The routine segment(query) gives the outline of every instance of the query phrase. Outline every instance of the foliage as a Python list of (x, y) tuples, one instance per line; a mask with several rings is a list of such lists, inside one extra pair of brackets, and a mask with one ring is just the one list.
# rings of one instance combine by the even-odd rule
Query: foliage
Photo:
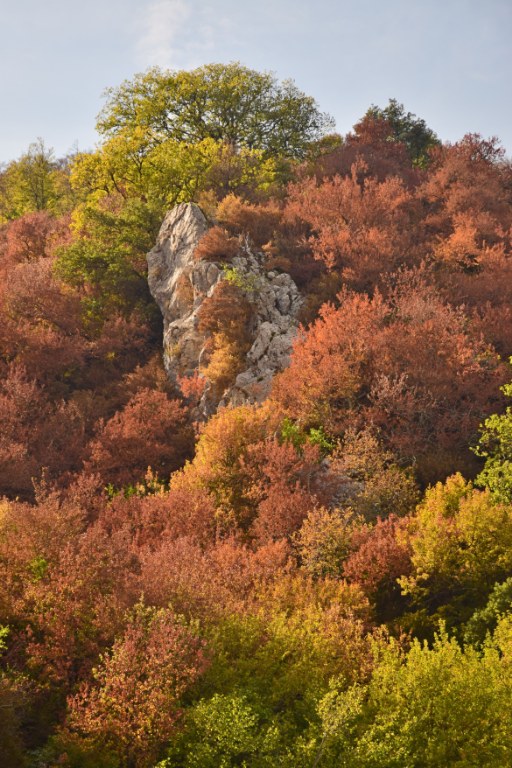
[(386, 301), (378, 292), (371, 299), (363, 294), (343, 292), (339, 296), (340, 306), (325, 305), (318, 320), (295, 341), (291, 365), (273, 381), (273, 399), (288, 417), (299, 419), (307, 427), (320, 427), (337, 436), (350, 428), (357, 430), (369, 422), (382, 429), (386, 447), (410, 462), (415, 458), (424, 480), (469, 460), (467, 445), (483, 415), (494, 407), (497, 386), (503, 378), (505, 370), (493, 351), (472, 330), (462, 312), (444, 303), (423, 283), (409, 285), (403, 277), (392, 298)]
[(229, 236), (227, 231), (218, 226), (214, 226), (205, 233), (200, 240), (194, 252), (194, 258), (197, 260), (229, 262), (238, 254), (239, 248), (239, 242), (234, 238)]
[(364, 116), (379, 122), (384, 122), (388, 131), (387, 140), (404, 144), (414, 164), (421, 166), (428, 164), (430, 150), (440, 144), (438, 137), (427, 125), (424, 120), (409, 112), (405, 112), (404, 106), (395, 99), (390, 99), (388, 104), (384, 109), (372, 105)]
[(122, 411), (115, 413), (107, 423), (99, 422), (96, 434), (90, 445), (90, 458), (86, 466), (88, 471), (98, 474), (102, 478), (118, 487), (139, 481), (143, 479), (149, 467), (161, 476), (166, 476), (180, 467), (191, 452), (193, 434), (187, 419), (187, 413), (179, 401), (169, 399), (166, 393), (148, 389), (141, 389), (126, 405)]
[(352, 509), (340, 510), (329, 510), (323, 507), (317, 507), (309, 512), (300, 529), (294, 538), (294, 542), (303, 568), (315, 576), (339, 577), (344, 572), (344, 564), (353, 548), (353, 539), (356, 532), (362, 524), (361, 519), (355, 516)]
[(234, 693), (230, 695), (215, 694), (210, 700), (202, 700), (189, 711), (184, 733), (170, 753), (170, 757), (159, 764), (159, 768), (171, 768), (178, 765), (184, 768), (226, 768), (237, 765), (248, 765), (269, 768), (274, 765), (278, 735), (276, 727), (266, 725), (262, 717), (263, 713), (243, 695)]
[(233, 233), (248, 235), (257, 247), (263, 247), (271, 241), (275, 231), (279, 226), (281, 218), (281, 212), (276, 203), (269, 202), (265, 204), (252, 204), (231, 193), (220, 202), (216, 210), (216, 219)]
[(402, 586), (419, 607), (425, 608), (428, 614), (445, 617), (450, 623), (468, 620), (474, 607), (484, 605), (495, 583), (507, 579), (512, 573), (512, 511), (510, 507), (493, 501), (488, 491), (477, 491), (458, 474), (427, 490), (424, 500), (410, 520), (406, 540), (411, 548), (412, 575), (401, 579)]
[(53, 150), (46, 147), (43, 140), (39, 138), (36, 142), (32, 143), (27, 150), (19, 159), (8, 164), (0, 175), (0, 222), (15, 219), (25, 214), (40, 211), (49, 211), (59, 213), (69, 208), (71, 200), (66, 162), (56, 160)]
[[(454, 144), (440, 144), (431, 128), (393, 99), (386, 108), (371, 107), (348, 136), (326, 135), (331, 121), (290, 82), (234, 64), (208, 65), (190, 72), (148, 71), (110, 91), (98, 123), (102, 140), (95, 150), (58, 160), (41, 140), (0, 170), (0, 491), (0, 752), (6, 766), (49, 768), (187, 768), (218, 765), (251, 768), (382, 768), (386, 766), (505, 766), (510, 753), (511, 659), (512, 499), (509, 479), (511, 412), (499, 394), (512, 348), (512, 171), (497, 140), (469, 134)], [(195, 331), (204, 344), (199, 370), (177, 382), (188, 402), (181, 401), (161, 361), (161, 324), (146, 286), (146, 254), (170, 205), (198, 201), (212, 224), (194, 255), (217, 263), (224, 273), (197, 313)], [(274, 381), (272, 395), (262, 403), (223, 408), (195, 425), (200, 410), (230, 390), (252, 343), (258, 281), (232, 260), (248, 247), (260, 249), (263, 268), (291, 275), (302, 294), (301, 322), (289, 366)], [(192, 309), (196, 292), (187, 276), (176, 286), (178, 307)], [(472, 457), (479, 423), (482, 439)]]
[(503, 707), (507, 707), (511, 692), (510, 675), (506, 658), (501, 658), (497, 647), (488, 647), (482, 659), (473, 649), (461, 650), (456, 641), (441, 633), (431, 649), (415, 640), (403, 663), (393, 644), (385, 651), (374, 672), (370, 686), (368, 704), (372, 719), (357, 743), (356, 752), (360, 764), (367, 766), (396, 766), (405, 764), (438, 767), (444, 766), (501, 765), (509, 752), (511, 733), (502, 718)]
[[(508, 406), (504, 414), (494, 414), (485, 420), (481, 433), (479, 444), (475, 449), (477, 455), (486, 458), (485, 465), (477, 479), (478, 484), (488, 489), (496, 501), (506, 503), (512, 503), (512, 408)], [(506, 385), (501, 389), (508, 397), (512, 396), (512, 385)]]
[(302, 157), (309, 142), (314, 141), (331, 125), (331, 119), (319, 112), (313, 99), (306, 96), (289, 80), (279, 83), (271, 73), (258, 73), (235, 62), (227, 65), (210, 64), (189, 72), (164, 71), (154, 68), (130, 81), (126, 81), (118, 88), (107, 91), (107, 102), (98, 121), (99, 132), (108, 137), (126, 134), (130, 137), (142, 131), (151, 145), (169, 138), (194, 144), (209, 138), (239, 147), (263, 150), (269, 154)]
[(464, 630), (464, 641), (478, 648), (481, 648), (489, 634), (494, 631), (500, 619), (506, 615), (512, 613), (512, 577), (510, 577), (502, 583), (497, 583), (490, 594), (487, 604), (482, 608), (476, 611), (467, 623)]
[(99, 319), (103, 320), (117, 310), (127, 312), (140, 305), (145, 306), (150, 299), (145, 278), (145, 255), (153, 244), (159, 225), (159, 215), (151, 207), (135, 199), (124, 202), (118, 197), (105, 197), (96, 202), (85, 204), (75, 210), (73, 226), (75, 236), (72, 242), (61, 249), (55, 265), (56, 273), (63, 281), (83, 292), (82, 302), (88, 319), (93, 323)]
[(115, 642), (110, 654), (104, 656), (94, 674), (94, 684), (85, 686), (69, 703), (71, 727), (107, 745), (120, 756), (122, 764), (142, 768), (153, 766), (155, 758), (176, 727), (179, 714), (179, 703), (184, 693), (205, 669), (205, 658), (201, 642), (166, 609), (155, 610), (139, 604), (134, 608), (123, 635)]

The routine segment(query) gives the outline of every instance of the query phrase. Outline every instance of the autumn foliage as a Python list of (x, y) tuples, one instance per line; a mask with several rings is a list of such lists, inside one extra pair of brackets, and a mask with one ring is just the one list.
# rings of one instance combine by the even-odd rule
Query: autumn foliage
[[(469, 134), (454, 144), (443, 144), (426, 124), (393, 99), (386, 108), (372, 106), (345, 137), (324, 134), (331, 122), (293, 85), (231, 63), (176, 74), (154, 69), (111, 91), (99, 123), (102, 140), (96, 151), (57, 161), (41, 141), (20, 158), (0, 168), (0, 590), (0, 752), (6, 768), (213, 768), (238, 765), (254, 768), (508, 765), (512, 751), (511, 707), (512, 449), (508, 358), (512, 356), (512, 171), (497, 140)], [(195, 331), (207, 341), (196, 372), (171, 382), (161, 361), (161, 319), (148, 292), (144, 261), (170, 202), (202, 202), (212, 224), (196, 247), (194, 259), (226, 264), (225, 274), (197, 311)], [(257, 322), (255, 292), (229, 263), (246, 249), (259, 250), (263, 270), (290, 273), (304, 298), (291, 358), (264, 401), (229, 404), (229, 390), (245, 365)], [(185, 277), (177, 285), (179, 306), (193, 308), (193, 284)], [(207, 419), (199, 406), (212, 393), (228, 402)]]

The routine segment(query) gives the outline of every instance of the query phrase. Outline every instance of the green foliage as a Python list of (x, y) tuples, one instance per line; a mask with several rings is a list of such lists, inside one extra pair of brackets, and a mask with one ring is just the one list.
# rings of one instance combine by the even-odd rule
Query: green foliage
[(160, 220), (157, 212), (144, 202), (134, 199), (125, 202), (120, 199), (103, 198), (96, 203), (92, 201), (79, 207), (74, 213), (75, 240), (69, 245), (61, 249), (55, 265), (56, 275), (65, 282), (82, 291), (82, 300), (87, 318), (91, 321), (109, 316), (116, 311), (127, 312), (137, 307), (144, 307), (150, 300), (145, 274), (145, 255), (154, 243)]
[(260, 283), (258, 276), (254, 274), (242, 272), (239, 268), (232, 266), (223, 266), (223, 276), (228, 282), (250, 296), (258, 290)]
[(168, 759), (159, 764), (158, 768), (229, 768), (236, 766), (252, 766), (256, 768), (272, 768), (275, 764), (276, 751), (279, 735), (277, 727), (265, 723), (265, 714), (261, 707), (249, 701), (245, 695), (234, 693), (229, 695), (216, 694), (209, 700), (202, 700), (188, 711), (184, 732), (177, 740), (170, 752)]
[(365, 115), (376, 119), (387, 121), (392, 131), (389, 140), (403, 143), (406, 147), (413, 162), (417, 166), (424, 167), (428, 162), (430, 149), (440, 144), (438, 137), (427, 125), (424, 120), (409, 112), (405, 112), (404, 106), (395, 99), (390, 99), (386, 107), (382, 108), (372, 105)]
[(305, 95), (289, 80), (280, 84), (272, 74), (255, 72), (235, 62), (228, 64), (210, 64), (191, 71), (165, 71), (155, 68), (124, 83), (118, 88), (107, 90), (108, 99), (98, 121), (98, 131), (108, 137), (122, 135), (131, 137), (142, 131), (151, 147), (168, 139), (195, 144), (208, 139), (222, 142), (240, 149), (261, 150), (272, 156), (302, 157), (309, 143), (318, 139), (332, 126), (332, 120), (319, 112), (314, 99)]
[(244, 148), (235, 153), (228, 145), (210, 138), (194, 143), (183, 142), (167, 139), (153, 146), (142, 133), (134, 137), (123, 135), (109, 138), (95, 153), (79, 155), (74, 162), (71, 179), (76, 192), (81, 196), (118, 194), (127, 199), (135, 197), (158, 206), (162, 216), (167, 209), (178, 203), (197, 200), (201, 192), (211, 189), (224, 194), (233, 189), (256, 188), (267, 189), (279, 179), (279, 165), (271, 158), (265, 158), (261, 151)]
[(466, 643), (473, 645), (478, 648), (482, 646), (488, 634), (493, 632), (497, 625), (500, 618), (512, 612), (512, 576), (502, 583), (495, 585), (490, 595), (487, 603), (485, 607), (476, 611), (466, 625), (464, 632), (464, 639)]
[(488, 491), (478, 491), (458, 473), (427, 491), (424, 499), (409, 523), (407, 539), (412, 551), (413, 575), (400, 580), (403, 591), (411, 596), (415, 605), (424, 610), (432, 617), (443, 617), (452, 625), (467, 621), (476, 607), (484, 605), (494, 584), (507, 578), (512, 574), (512, 507), (495, 503)]
[(46, 558), (40, 555), (38, 555), (28, 564), (28, 568), (32, 575), (33, 581), (38, 581), (42, 579), (46, 575), (49, 565), (49, 564)]
[(67, 169), (65, 161), (57, 161), (52, 150), (46, 147), (43, 140), (39, 138), (36, 142), (32, 143), (27, 150), (19, 159), (8, 164), (0, 174), (0, 221), (14, 219), (26, 213), (45, 210), (56, 214), (69, 207), (72, 200), (69, 186)]
[[(476, 483), (488, 489), (496, 501), (506, 503), (512, 503), (512, 407), (508, 406), (503, 415), (494, 414), (485, 420), (481, 433), (479, 444), (474, 450), (477, 455), (486, 459), (484, 468), (476, 479)], [(512, 397), (512, 383), (501, 387), (506, 396)]]
[(298, 451), (307, 443), (318, 447), (324, 456), (333, 452), (337, 445), (336, 441), (327, 435), (322, 426), (310, 428), (306, 431), (290, 418), (286, 417), (283, 421), (280, 427), (280, 435), (282, 441), (291, 443)]
[(470, 648), (463, 651), (454, 639), (441, 632), (431, 649), (415, 640), (405, 658), (391, 642), (379, 658), (368, 689), (367, 724), (357, 743), (355, 765), (376, 768), (415, 766), (426, 768), (485, 766), (497, 768), (506, 764), (512, 747), (512, 730), (509, 719), (502, 716), (509, 710), (512, 699), (512, 683), (508, 661), (500, 655), (500, 648), (491, 646), (485, 649), (483, 657)]

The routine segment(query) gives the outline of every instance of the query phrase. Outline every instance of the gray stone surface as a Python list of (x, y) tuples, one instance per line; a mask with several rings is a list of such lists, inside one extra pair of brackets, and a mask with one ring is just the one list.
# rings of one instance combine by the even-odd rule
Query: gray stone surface
[[(174, 379), (178, 376), (191, 375), (198, 370), (205, 357), (205, 346), (209, 337), (197, 329), (198, 313), (205, 298), (211, 296), (218, 282), (224, 278), (223, 266), (218, 263), (194, 260), (194, 251), (199, 240), (209, 227), (200, 209), (195, 204), (180, 204), (171, 210), (165, 218), (159, 233), (156, 245), (148, 255), (148, 280), (150, 290), (162, 313), (164, 321), (164, 363), (169, 376)], [(273, 376), (287, 365), (297, 328), (297, 316), (303, 299), (289, 274), (264, 270), (264, 256), (253, 249), (247, 240), (241, 241), (239, 254), (232, 259), (232, 265), (236, 270), (237, 277), (254, 309), (254, 316), (252, 345), (246, 357), (247, 368), (238, 375), (234, 383), (216, 400), (212, 398), (212, 389), (208, 381), (200, 406), (201, 415), (208, 416), (220, 405), (260, 402), (268, 394)]]

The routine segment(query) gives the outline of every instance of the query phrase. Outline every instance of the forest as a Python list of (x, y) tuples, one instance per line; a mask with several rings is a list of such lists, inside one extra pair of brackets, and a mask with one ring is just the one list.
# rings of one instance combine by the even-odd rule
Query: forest
[[(58, 158), (41, 138), (0, 167), (0, 759), (3, 768), (503, 768), (512, 765), (512, 247), (512, 165), (498, 139), (470, 133), (449, 144), (396, 100), (369, 108), (347, 135), (336, 134), (333, 120), (292, 83), (233, 63), (207, 65), (191, 71), (149, 70), (106, 92), (95, 149)], [(243, 368), (253, 291), (242, 280), (223, 280), (205, 304), (200, 323), (214, 350), (208, 368), (172, 381), (162, 363), (162, 317), (148, 289), (146, 257), (170, 208), (196, 202), (210, 223), (194, 258), (227, 264), (244, 242), (260, 253), (267, 270), (292, 276), (303, 298), (292, 358), (262, 402), (220, 407), (208, 419), (197, 419), (197, 404), (206, 372), (221, 393)]]

